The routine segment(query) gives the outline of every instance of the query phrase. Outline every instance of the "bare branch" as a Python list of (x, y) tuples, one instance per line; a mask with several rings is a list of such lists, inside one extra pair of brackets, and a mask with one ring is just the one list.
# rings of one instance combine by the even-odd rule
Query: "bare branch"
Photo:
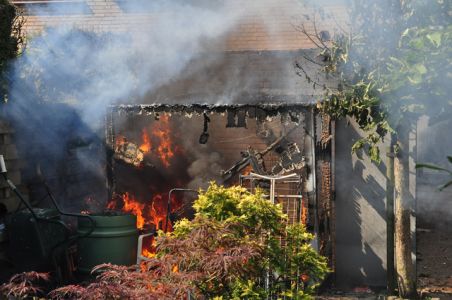
[(301, 31), (316, 47), (320, 49), (326, 49), (323, 47), (314, 40), (305, 28), (303, 24), (298, 25), (292, 24), (296, 30)]
[(313, 26), (314, 26), (315, 37), (317, 38), (324, 47), (324, 49), (330, 50), (330, 48), (325, 44), (323, 40), (320, 36), (317, 29), (316, 20), (316, 15), (314, 14)]

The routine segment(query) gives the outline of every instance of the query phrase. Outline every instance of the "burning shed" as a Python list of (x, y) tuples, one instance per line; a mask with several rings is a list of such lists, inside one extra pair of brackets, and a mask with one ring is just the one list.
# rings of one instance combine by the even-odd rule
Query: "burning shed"
[[(220, 9), (194, 1), (193, 5), (182, 5), (180, 0), (162, 7), (150, 5), (150, 10), (124, 9), (125, 1), (103, 0), (77, 1), (90, 8), (81, 15), (66, 12), (61, 1), (16, 1), (34, 8), (29, 10), (25, 30), (28, 34), (39, 34), (47, 25), (51, 28), (48, 33), (32, 40), (30, 47), (40, 49), (38, 59), (26, 55), (18, 64), (33, 62), (31, 76), (13, 75), (24, 80), (12, 87), (11, 96), (17, 100), (11, 110), (17, 133), (16, 145), (25, 159), (22, 180), (34, 205), (45, 207), (50, 203), (40, 202), (45, 194), (35, 169), (39, 165), (63, 210), (91, 213), (106, 210), (119, 210), (136, 216), (138, 229), (170, 230), (175, 220), (191, 216), (190, 207), (194, 197), (193, 191), (204, 187), (211, 180), (227, 185), (239, 184), (251, 190), (257, 186), (264, 188), (289, 214), (291, 222), (302, 222), (316, 235), (315, 246), (323, 254), (329, 257), (333, 270), (336, 263), (335, 216), (335, 127), (329, 118), (318, 113), (314, 104), (321, 92), (297, 74), (294, 64), (315, 52), (313, 43), (298, 31), (291, 18), (311, 11), (293, 1), (226, 1)], [(363, 243), (379, 241), (382, 226), (378, 226), (376, 239), (373, 230), (356, 233), (352, 247), (361, 251)], [(367, 281), (360, 273), (372, 274), (374, 267), (364, 263), (355, 270), (341, 269), (344, 279), (350, 272), (358, 276), (358, 285)], [(327, 82), (312, 63), (306, 69), (314, 78)], [(342, 218), (347, 220), (348, 212), (357, 210), (350, 202), (341, 208)], [(17, 200), (8, 196), (5, 202), (8, 212), (16, 210)], [(385, 256), (379, 243), (376, 257), (370, 260), (379, 262)], [(144, 254), (152, 249), (152, 243), (144, 241)], [(49, 70), (44, 77), (33, 77), (42, 69)], [(340, 14), (344, 9), (333, 5), (329, 8)], [(70, 30), (55, 29), (62, 24), (70, 25)], [(377, 216), (382, 208), (378, 208), (366, 215)], [(332, 24), (323, 24), (317, 29), (328, 30)], [(342, 226), (341, 235), (347, 235), (351, 230)], [(341, 199), (349, 197), (352, 193), (344, 192)], [(37, 90), (36, 81), (46, 88)], [(347, 251), (349, 244), (339, 246)], [(46, 8), (42, 12), (37, 3)], [(345, 187), (355, 186), (346, 182)]]
[[(107, 166), (109, 198), (108, 209), (120, 209), (137, 214), (139, 228), (150, 226), (155, 229), (170, 230), (174, 221), (183, 217), (191, 217), (192, 211), (193, 191), (206, 187), (211, 180), (224, 185), (241, 185), (251, 188), (259, 186), (269, 191), (273, 189), (273, 201), (281, 204), (292, 222), (302, 222), (312, 229), (318, 228), (316, 210), (311, 209), (316, 206), (316, 195), (312, 185), (316, 180), (315, 137), (314, 124), (318, 118), (311, 107), (304, 105), (264, 104), (257, 105), (121, 105), (111, 107), (107, 120)], [(281, 178), (289, 174), (296, 175), (297, 180), (278, 182), (277, 187), (271, 187), (271, 183), (261, 179), (249, 177), (251, 174)], [(325, 249), (327, 241), (323, 241), (321, 249)], [(332, 176), (328, 173), (323, 176)]]

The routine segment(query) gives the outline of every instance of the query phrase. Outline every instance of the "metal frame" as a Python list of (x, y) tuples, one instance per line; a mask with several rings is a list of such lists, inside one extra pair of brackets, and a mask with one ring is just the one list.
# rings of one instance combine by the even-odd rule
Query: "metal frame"
[[(301, 183), (301, 176), (295, 173), (287, 175), (280, 176), (276, 175), (276, 176), (258, 174), (251, 172), (250, 175), (240, 175), (240, 185), (243, 185), (243, 180), (253, 180), (260, 179), (269, 180), (270, 182), (270, 194), (269, 196), (272, 203), (275, 203), (275, 198), (276, 194), (275, 191), (275, 187), (276, 181), (278, 181), (288, 179), (299, 179), (295, 181), (284, 181), (284, 183), (292, 182), (297, 183)], [(277, 195), (278, 197), (295, 198), (302, 198), (302, 196), (300, 195)]]
[(151, 261), (151, 259), (142, 255), (143, 241), (145, 237), (153, 236), (154, 234), (154, 232), (151, 233), (143, 234), (138, 237), (137, 256), (137, 265), (140, 265), (142, 261)]
[[(266, 195), (273, 204), (276, 204), (276, 198), (285, 198), (300, 199), (296, 204), (298, 206), (295, 210), (296, 214), (296, 222), (301, 222), (300, 214), (303, 203), (303, 197), (300, 189), (300, 194), (276, 194), (276, 185), (278, 181), (282, 183), (295, 183), (300, 184), (302, 183), (302, 179), (301, 175), (294, 173), (286, 175), (275, 175), (277, 176), (257, 174), (252, 172), (248, 175), (239, 175), (240, 185), (243, 186), (245, 180), (249, 180), (251, 184), (250, 189), (252, 192), (254, 188), (253, 181), (261, 179), (270, 181), (270, 191), (269, 195)], [(272, 270), (267, 270), (264, 281), (264, 285), (266, 290), (268, 290), (272, 283)], [(271, 295), (266, 299), (273, 299), (275, 295)], [(281, 299), (287, 299), (284, 295)], [(298, 287), (298, 281), (297, 283), (297, 289)]]
[(200, 193), (197, 191), (192, 189), (182, 188), (174, 188), (169, 191), (168, 196), (167, 209), (167, 213), (165, 223), (165, 232), (168, 232), (168, 222), (170, 221), (171, 205), (171, 196), (173, 192), (183, 192)]

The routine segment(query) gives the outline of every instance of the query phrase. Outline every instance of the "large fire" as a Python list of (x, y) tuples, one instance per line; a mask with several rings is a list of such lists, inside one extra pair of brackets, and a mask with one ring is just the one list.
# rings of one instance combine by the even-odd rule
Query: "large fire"
[[(117, 152), (124, 151), (123, 148), (130, 151), (123, 156), (136, 156), (138, 160), (143, 161), (145, 154), (155, 163), (155, 161), (159, 161), (161, 165), (166, 168), (170, 167), (173, 158), (176, 152), (180, 152), (180, 149), (173, 141), (171, 129), (168, 116), (164, 115), (159, 120), (155, 122), (148, 128), (142, 128), (140, 147), (138, 144), (128, 143), (126, 138), (122, 136), (117, 136), (116, 141), (116, 146)], [(136, 151), (134, 151), (133, 146), (136, 145)], [(136, 152), (131, 154), (130, 152)]]
[[(176, 153), (182, 153), (181, 148), (173, 141), (175, 140), (171, 129), (169, 116), (163, 115), (156, 121), (149, 125), (142, 128), (140, 141), (132, 141), (121, 135), (116, 136), (115, 157), (138, 169), (149, 166), (149, 170), (158, 170), (161, 172), (173, 171), (170, 168)], [(157, 230), (172, 231), (171, 219), (167, 218), (168, 210), (168, 193), (172, 184), (177, 185), (178, 182), (173, 181), (167, 185), (153, 184), (149, 189), (149, 195), (145, 200), (142, 193), (140, 197), (129, 188), (123, 193), (107, 204), (107, 210), (119, 209), (137, 216), (137, 229), (151, 228)], [(154, 239), (146, 239), (142, 254), (147, 257), (152, 257), (155, 252)], [(180, 208), (179, 200), (173, 195), (170, 203), (171, 213)]]
[[(144, 229), (145, 225), (149, 225), (156, 230), (172, 231), (173, 227), (170, 218), (166, 226), (167, 214), (168, 194), (157, 194), (149, 201), (144, 202), (137, 200), (134, 196), (129, 193), (125, 193), (120, 198), (121, 202), (118, 207), (118, 201), (110, 201), (107, 205), (107, 209), (116, 209), (120, 207), (122, 211), (136, 215), (137, 219), (137, 229)], [(147, 239), (144, 244), (142, 254), (147, 257), (153, 257), (155, 254), (155, 250), (154, 239)], [(175, 196), (173, 196), (171, 200), (171, 212), (177, 210), (180, 206)]]
[(122, 197), (123, 201), (123, 211), (133, 213), (131, 214), (136, 215), (137, 219), (137, 228), (141, 229), (143, 228), (145, 223), (144, 212), (145, 204), (143, 204), (135, 200), (129, 193), (125, 193)]
[[(107, 205), (107, 209), (112, 210), (121, 207), (122, 211), (130, 213), (137, 216), (137, 229), (143, 229), (146, 225), (150, 225), (157, 230), (163, 230), (167, 229), (171, 232), (172, 228), (171, 220), (168, 222), (168, 226), (166, 226), (167, 210), (167, 194), (157, 194), (149, 201), (144, 202), (137, 200), (134, 196), (127, 192), (121, 196), (122, 205), (118, 205), (118, 201), (110, 201)], [(171, 200), (171, 211), (176, 211), (179, 207), (177, 199), (173, 196)]]
[(143, 127), (141, 134), (141, 140), (139, 143), (129, 140), (124, 135), (117, 135), (115, 143), (115, 158), (138, 167), (143, 167), (144, 165), (153, 166), (162, 166), (168, 169), (171, 165), (171, 161), (174, 157), (176, 152), (181, 152), (181, 148), (173, 141), (173, 135), (168, 116), (164, 115), (159, 120), (155, 122), (149, 127)]

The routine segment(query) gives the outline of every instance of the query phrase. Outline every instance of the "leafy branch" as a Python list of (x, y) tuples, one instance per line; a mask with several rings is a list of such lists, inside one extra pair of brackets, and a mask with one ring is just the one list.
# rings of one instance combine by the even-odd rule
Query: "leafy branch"
[[(440, 186), (439, 189), (441, 191), (451, 186), (452, 186), (452, 171), (448, 169), (437, 165), (425, 163), (419, 163), (417, 164), (416, 165), (416, 169), (419, 169), (424, 168), (433, 170), (441, 172), (444, 172), (448, 174), (450, 178), (449, 181), (448, 181)], [(451, 165), (452, 163), (452, 156), (447, 156), (448, 161)]]
[[(445, 116), (452, 111), (452, 101), (448, 100), (448, 88), (443, 74), (450, 74), (450, 66), (452, 62), (452, 26), (446, 22), (444, 13), (447, 9), (445, 1), (431, 1), (428, 5), (422, 2), (412, 1), (372, 1), (354, 0), (349, 11), (350, 27), (347, 34), (343, 32), (326, 41), (317, 29), (316, 18), (306, 18), (313, 23), (313, 32), (308, 31), (305, 23), (295, 27), (310, 40), (317, 49), (316, 57), (304, 57), (304, 63), (296, 63), (297, 74), (303, 77), (315, 87), (321, 86), (325, 89), (322, 99), (318, 104), (319, 110), (337, 119), (351, 117), (355, 119), (359, 127), (366, 135), (353, 145), (352, 153), (365, 148), (372, 161), (379, 163), (381, 160), (378, 145), (388, 133), (396, 135), (405, 121), (413, 122), (420, 114), (427, 114), (434, 117)], [(316, 79), (307, 71), (309, 64), (323, 72), (325, 78), (321, 80)], [(327, 87), (326, 83), (336, 85), (332, 88)]]

